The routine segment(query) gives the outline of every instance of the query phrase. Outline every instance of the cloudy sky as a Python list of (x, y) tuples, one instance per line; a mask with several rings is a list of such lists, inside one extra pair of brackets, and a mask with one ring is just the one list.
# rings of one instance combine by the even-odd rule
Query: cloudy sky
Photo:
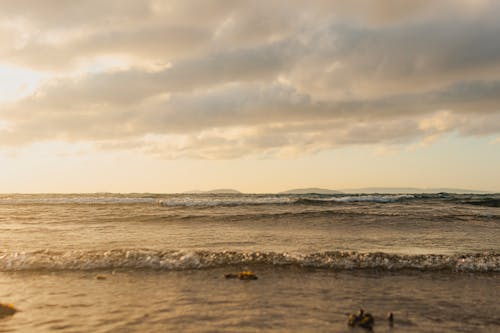
[(97, 0), (75, 1), (47, 0), (0, 0), (0, 192), (53, 192), (140, 191), (169, 192), (227, 187), (249, 192), (279, 191), (294, 187), (311, 186), (334, 188), (377, 186), (454, 187), (500, 191), (500, 0), (375, 0), (281, 1)]

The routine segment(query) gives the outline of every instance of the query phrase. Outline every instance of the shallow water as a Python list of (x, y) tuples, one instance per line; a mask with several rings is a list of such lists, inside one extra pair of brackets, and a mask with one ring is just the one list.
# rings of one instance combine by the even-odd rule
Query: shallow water
[[(71, 195), (0, 195), (0, 302), (14, 303), (21, 311), (11, 318), (0, 319), (0, 332), (39, 332), (59, 330), (66, 332), (223, 331), (232, 332), (259, 331), (348, 332), (345, 313), (354, 312), (361, 306), (376, 316), (375, 332), (495, 332), (500, 330), (498, 299), (500, 263), (500, 220), (499, 195), (341, 195), (329, 196), (307, 195), (227, 195), (75, 194)], [(257, 281), (225, 280), (223, 274), (251, 267), (260, 277)], [(391, 329), (384, 318), (387, 311), (393, 311), (397, 320)], [(104, 275), (106, 280), (97, 280), (95, 275)]]
[[(346, 324), (346, 312), (354, 312), (361, 307), (375, 315), (375, 332), (495, 332), (499, 329), (498, 304), (499, 279), (495, 274), (454, 274), (439, 272), (408, 272), (395, 274), (387, 272), (334, 272), (327, 270), (307, 270), (296, 268), (251, 267), (260, 277), (255, 281), (226, 280), (223, 276), (230, 268), (220, 269), (180, 271), (126, 271), (112, 272), (0, 273), (0, 298), (17, 303), (22, 311), (9, 319), (0, 321), (0, 332), (49, 332), (57, 330), (68, 332), (137, 332), (152, 331), (215, 332), (246, 332), (265, 331), (288, 332), (344, 332), (351, 331)], [(389, 310), (395, 313), (395, 323), (392, 329), (384, 318)], [(96, 274), (105, 276), (106, 280), (95, 279)]]

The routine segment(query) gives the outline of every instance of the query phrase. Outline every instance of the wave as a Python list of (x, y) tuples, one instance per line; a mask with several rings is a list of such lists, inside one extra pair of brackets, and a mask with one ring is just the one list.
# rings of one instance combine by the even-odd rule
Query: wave
[(385, 203), (396, 202), (401, 201), (405, 199), (412, 199), (416, 197), (410, 194), (404, 195), (365, 195), (343, 196), (327, 198), (302, 198), (298, 199), (295, 203), (300, 204), (315, 204), (340, 203), (363, 202)]
[(385, 203), (401, 201), (401, 200), (414, 198), (414, 195), (364, 195), (325, 197), (300, 197), (283, 195), (281, 196), (250, 196), (220, 197), (181, 197), (158, 200), (159, 205), (172, 207), (181, 206), (203, 206), (207, 207), (216, 206), (229, 206), (252, 205), (288, 205), (292, 204), (303, 205), (325, 205), (335, 203), (366, 202)]
[(0, 198), (0, 204), (7, 205), (30, 204), (44, 204), (48, 205), (69, 204), (87, 204), (91, 205), (98, 204), (130, 204), (153, 203), (157, 202), (157, 199), (149, 197), (140, 197), (108, 196), (76, 196), (32, 197), (6, 197)]
[(166, 207), (208, 207), (231, 206), (274, 205), (328, 205), (358, 203), (390, 203), (420, 200), (433, 200), (463, 204), (492, 207), (500, 207), (500, 196), (496, 194), (492, 195), (463, 195), (441, 193), (437, 194), (350, 194), (318, 195), (258, 194), (101, 194), (70, 194), (60, 195), (54, 194), (36, 195), (0, 195), (0, 205), (36, 204), (49, 205), (76, 204), (88, 205), (107, 204), (145, 204), (158, 205)]
[(500, 207), (500, 198), (485, 198), (483, 199), (472, 200), (466, 201), (464, 201), (461, 203), (475, 205), (479, 206), (494, 207)]
[(269, 195), (218, 195), (196, 194), (194, 195), (179, 195), (147, 196), (105, 195), (101, 196), (89, 195), (26, 195), (0, 196), (0, 205), (12, 205), (35, 204), (47, 205), (70, 204), (94, 205), (97, 204), (156, 204), (168, 207), (204, 207), (227, 206), (254, 205), (279, 204), (290, 204), (295, 202), (296, 198), (287, 196)]
[(500, 253), (491, 252), (483, 253), (444, 255), (433, 254), (425, 255), (400, 255), (377, 252), (369, 253), (335, 251), (306, 254), (270, 252), (203, 251), (181, 251), (173, 250), (161, 251), (145, 249), (116, 249), (107, 251), (77, 251), (57, 252), (49, 250), (29, 252), (0, 252), (0, 271), (9, 272), (14, 271), (45, 270), (54, 271), (131, 269), (176, 270), (189, 270), (231, 266), (259, 265), (274, 266), (297, 266), (307, 268), (315, 268), (339, 270), (362, 270), (371, 269), (392, 271), (409, 270), (433, 271), (468, 272), (500, 272)]
[(287, 196), (230, 196), (226, 197), (194, 196), (192, 197), (176, 197), (165, 199), (161, 199), (157, 201), (161, 206), (174, 207), (204, 207), (227, 206), (258, 205), (268, 205), (291, 204), (295, 203), (297, 199)]

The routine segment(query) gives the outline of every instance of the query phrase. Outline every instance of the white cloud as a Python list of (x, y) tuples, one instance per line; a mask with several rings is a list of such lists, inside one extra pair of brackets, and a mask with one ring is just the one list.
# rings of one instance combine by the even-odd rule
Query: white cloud
[(171, 158), (186, 156), (205, 158), (256, 156), (288, 156), (349, 145), (381, 145), (386, 153), (398, 145), (419, 142), (430, 144), (446, 133), (480, 136), (498, 133), (500, 125), (500, 45), (497, 41), (500, 34), (500, 3), (495, 1), (426, 1), (398, 2), (386, 0), (366, 1), (202, 1), (97, 1), (75, 2), (21, 0), (6, 3), (0, 14), (0, 55), (6, 64), (0, 67), (0, 79), (0, 103), (0, 118), (9, 123), (9, 132), (0, 132), (0, 145), (5, 146), (52, 140), (93, 143), (103, 149), (137, 149)]

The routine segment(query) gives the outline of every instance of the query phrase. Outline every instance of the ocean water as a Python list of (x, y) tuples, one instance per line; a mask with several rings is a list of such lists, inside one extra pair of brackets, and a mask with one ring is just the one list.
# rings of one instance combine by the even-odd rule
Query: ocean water
[[(347, 326), (347, 315), (361, 308), (375, 316), (375, 332), (500, 332), (500, 195), (463, 195), (441, 194), (297, 195), (184, 194), (180, 195), (130, 194), (0, 195), (0, 303), (13, 303), (20, 311), (14, 315), (0, 319), (0, 332), (269, 332), (364, 332), (363, 328)], [(243, 270), (253, 270), (259, 280), (245, 281), (224, 278), (225, 273), (236, 273)], [(394, 312), (394, 323), (391, 327), (385, 317), (388, 311)]]

